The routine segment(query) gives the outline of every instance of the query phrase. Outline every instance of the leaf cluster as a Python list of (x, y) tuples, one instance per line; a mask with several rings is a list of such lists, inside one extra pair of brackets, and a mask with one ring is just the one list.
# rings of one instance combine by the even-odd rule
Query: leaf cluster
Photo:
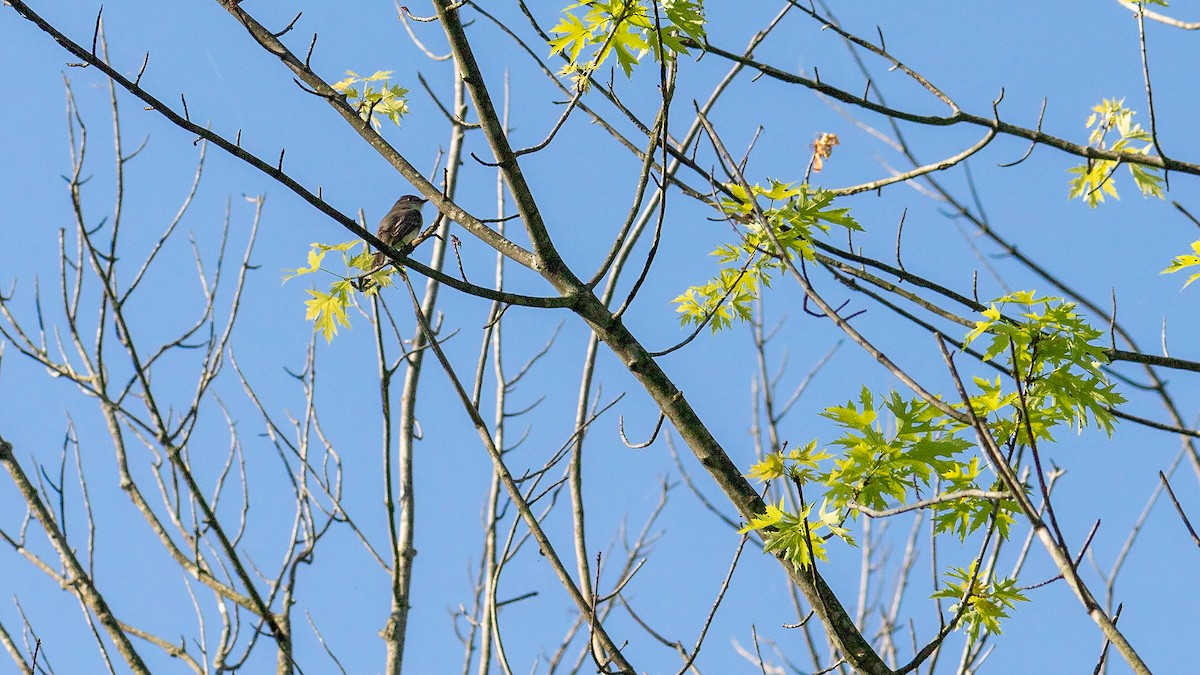
[(688, 54), (688, 44), (702, 42), (706, 34), (702, 0), (582, 0), (565, 8), (559, 23), (550, 31), (554, 36), (549, 42), (553, 54), (563, 53), (569, 61), (559, 74), (570, 75), (579, 89), (587, 87), (590, 75), (614, 55), (622, 71), (629, 77), (646, 53), (652, 54), (655, 60), (673, 61), (680, 54)]
[(966, 625), (970, 644), (974, 644), (982, 632), (997, 635), (1001, 634), (1000, 620), (1008, 617), (1007, 611), (1014, 608), (1016, 602), (1027, 602), (1028, 600), (1017, 585), (1017, 580), (1013, 578), (994, 580), (988, 572), (977, 572), (977, 564), (973, 562), (968, 568), (951, 568), (946, 576), (945, 587), (934, 593), (932, 597), (957, 601), (950, 611), (957, 612), (962, 609), (961, 619)]
[(726, 185), (733, 197), (721, 199), (717, 205), (728, 220), (735, 225), (741, 241), (731, 244), (721, 244), (712, 253), (723, 266), (715, 277), (707, 283), (691, 287), (673, 300), (682, 324), (703, 325), (707, 320), (713, 334), (731, 326), (734, 320), (745, 321), (751, 318), (753, 302), (764, 287), (770, 287), (773, 274), (786, 266), (774, 242), (778, 242), (788, 259), (800, 258), (809, 260), (813, 258), (813, 238), (817, 232), (826, 233), (834, 226), (861, 232), (861, 227), (849, 213), (849, 208), (833, 206), (834, 194), (822, 189), (770, 180), (768, 186), (753, 185), (749, 194), (738, 184)]
[[(982, 358), (989, 361), (1000, 358), (1007, 371), (1016, 376), (1023, 390), (1007, 394), (1002, 393), (999, 377), (994, 383), (978, 378), (974, 381), (984, 394), (971, 400), (977, 416), (986, 418), (1011, 407), (1014, 414), (991, 421), (992, 432), (999, 438), (1015, 437), (1020, 444), (1053, 439), (1050, 429), (1061, 424), (1068, 424), (1080, 430), (1090, 422), (1112, 435), (1114, 418), (1111, 408), (1126, 401), (1100, 368), (1108, 362), (1104, 348), (1094, 342), (1104, 334), (1090, 325), (1076, 310), (1076, 305), (1056, 297), (1037, 298), (1033, 291), (1019, 291), (994, 300), (964, 340), (964, 348), (986, 333), (992, 338)], [(1021, 311), (1015, 319), (1002, 314), (1002, 308), (1013, 306)]]
[[(984, 525), (994, 521), (999, 537), (1006, 540), (1015, 521), (1014, 514), (1019, 508), (1015, 499), (1007, 498), (996, 501), (975, 498), (952, 500), (935, 505), (933, 512), (934, 534), (948, 532), (956, 534), (961, 541)], [(983, 470), (978, 456), (972, 456), (965, 465), (960, 462), (941, 474), (941, 486), (945, 493), (952, 493), (980, 489), (978, 479)], [(989, 489), (995, 492), (1002, 491), (1003, 486), (999, 479), (993, 479)]]
[[(820, 449), (815, 439), (799, 449), (770, 453), (752, 466), (746, 476), (764, 482), (783, 479), (801, 488), (816, 484), (822, 491), (820, 509), (814, 515), (811, 503), (788, 510), (784, 498), (753, 519), (742, 531), (761, 530), (768, 550), (802, 567), (827, 558), (826, 541), (836, 536), (853, 545), (845, 520), (858, 518), (864, 510), (884, 511), (936, 496), (921, 505), (931, 510), (935, 534), (953, 534), (961, 541), (984, 527), (993, 527), (1002, 541), (1009, 538), (1019, 504), (1010, 496), (997, 499), (969, 495), (983, 491), (1003, 492), (1007, 489), (989, 470), (970, 442), (959, 435), (969, 427), (923, 398), (906, 398), (895, 392), (879, 398), (864, 386), (856, 400), (828, 408), (821, 415), (835, 422), (842, 433), (827, 446), (837, 452)], [(1074, 304), (1052, 297), (1038, 298), (1032, 291), (1019, 291), (994, 300), (964, 340), (964, 347), (986, 335), (991, 338), (983, 359), (1003, 361), (1019, 386), (1006, 392), (1002, 379), (974, 378), (978, 393), (968, 399), (971, 410), (995, 437), (1022, 444), (1051, 438), (1051, 429), (1064, 423), (1080, 429), (1089, 422), (1111, 433), (1114, 423), (1111, 407), (1124, 401), (1100, 369), (1107, 361), (1103, 348), (1093, 343), (1103, 335), (1079, 315)], [(1025, 600), (1014, 579), (992, 580), (974, 567), (951, 569), (947, 585), (933, 596), (957, 600), (972, 643), (983, 633), (1000, 633), (1000, 622), (1017, 603)], [(1015, 317), (1003, 314), (1004, 309), (1017, 310)]]
[(752, 531), (762, 531), (764, 536), (764, 551), (778, 554), (798, 568), (807, 568), (815, 560), (828, 561), (825, 540), (837, 536), (852, 546), (856, 545), (848, 530), (841, 526), (841, 516), (837, 510), (827, 510), (823, 502), (815, 518), (809, 519), (814, 505), (808, 504), (798, 512), (784, 511), (784, 502), (782, 498), (778, 505), (767, 504), (765, 513), (752, 519), (750, 523), (739, 530), (742, 534)]
[(378, 71), (364, 78), (353, 71), (346, 70), (347, 77), (332, 85), (333, 89), (343, 94), (350, 105), (354, 106), (362, 119), (371, 123), (377, 132), (382, 125), (374, 115), (381, 115), (389, 119), (395, 126), (400, 126), (400, 118), (409, 113), (407, 97), (409, 90), (398, 85), (391, 84), (390, 79), (393, 71)]
[[(1110, 408), (1126, 401), (1101, 369), (1108, 361), (1104, 348), (1094, 343), (1102, 334), (1077, 313), (1076, 305), (1051, 296), (1039, 298), (1031, 291), (1019, 291), (994, 300), (964, 340), (964, 348), (985, 335), (992, 337), (983, 360), (999, 360), (1020, 379), (1020, 389), (1006, 392), (1001, 379), (973, 378), (978, 393), (970, 397), (971, 409), (997, 438), (1014, 438), (1023, 445), (1031, 442), (1027, 428), (1033, 431), (1032, 440), (1053, 440), (1052, 429), (1066, 423), (1079, 430), (1091, 423), (1111, 434), (1115, 420)], [(835, 422), (845, 432), (829, 444), (842, 450), (836, 456), (816, 449), (816, 440), (797, 450), (770, 454), (753, 466), (747, 476), (763, 481), (784, 477), (802, 483), (819, 482), (829, 487), (825, 495), (837, 509), (856, 504), (880, 511), (895, 503), (904, 504), (910, 490), (930, 489), (937, 480), (954, 491), (980, 488), (975, 482), (981, 471), (977, 457), (968, 462), (961, 457), (973, 444), (957, 435), (967, 427), (921, 398), (906, 399), (894, 391), (881, 401), (864, 386), (857, 401), (827, 408), (821, 415)], [(964, 529), (962, 519), (956, 516), (954, 528), (964, 535), (978, 528), (980, 521)], [(888, 416), (892, 428), (886, 432), (879, 422), (882, 413)], [(834, 459), (833, 468), (823, 471), (817, 467), (820, 461)], [(1001, 309), (1015, 307), (1021, 311), (1015, 318), (1004, 315)]]
[[(1086, 123), (1087, 128), (1092, 129), (1089, 139), (1089, 145), (1101, 149), (1144, 155), (1149, 155), (1154, 143), (1150, 133), (1132, 121), (1133, 111), (1124, 107), (1124, 100), (1106, 99), (1099, 105), (1095, 106)], [(1115, 160), (1089, 159), (1085, 164), (1070, 168), (1068, 172), (1074, 175), (1069, 184), (1069, 199), (1082, 198), (1089, 206), (1094, 208), (1104, 201), (1105, 194), (1120, 199), (1112, 178), (1120, 163)], [(1158, 169), (1132, 163), (1127, 165), (1135, 183), (1144, 197), (1155, 196), (1164, 199), (1163, 178)], [(1114, 131), (1117, 139), (1109, 144), (1109, 137)]]
[[(326, 292), (312, 288), (305, 290), (311, 297), (305, 302), (306, 310), (305, 319), (314, 323), (314, 328), (330, 343), (340, 327), (350, 328), (347, 311), (353, 300), (354, 291), (361, 289), (368, 295), (376, 294), (380, 288), (392, 285), (391, 277), (392, 267), (386, 266), (378, 270), (374, 269), (374, 255), (361, 239), (331, 245), (316, 243), (310, 245), (306, 266), (285, 271), (284, 281), (320, 271), (324, 271), (337, 277)], [(322, 268), (327, 252), (341, 252), (345, 272), (340, 274)], [(364, 275), (354, 275), (355, 271), (367, 273)]]
[[(828, 488), (827, 496), (839, 509), (858, 504), (877, 510), (889, 508), (892, 503), (905, 504), (910, 492), (931, 488), (934, 482), (942, 473), (954, 470), (956, 457), (973, 445), (955, 434), (961, 425), (921, 399), (906, 399), (895, 392), (877, 403), (869, 389), (862, 387), (858, 403), (849, 400), (845, 405), (827, 408), (822, 414), (846, 431), (831, 444), (844, 450), (823, 481)], [(890, 411), (895, 430), (887, 434), (879, 424), (880, 410)]]
[[(957, 435), (965, 426), (921, 399), (906, 399), (894, 392), (879, 400), (864, 386), (858, 400), (826, 409), (823, 414), (845, 430), (830, 446), (842, 450), (836, 455), (818, 448), (815, 440), (798, 449), (771, 453), (752, 466), (746, 476), (764, 482), (784, 478), (801, 487), (817, 483), (824, 491), (816, 520), (810, 520), (811, 505), (789, 512), (783, 501), (771, 506), (742, 530), (763, 530), (768, 549), (799, 565), (807, 565), (812, 559), (825, 560), (824, 539), (836, 536), (854, 546), (854, 540), (842, 525), (847, 518), (858, 518), (857, 506), (880, 510), (910, 503), (936, 491), (945, 494), (979, 489), (978, 480), (982, 472), (978, 457), (963, 459), (973, 444)], [(992, 500), (974, 497), (962, 497), (933, 504), (935, 533), (952, 532), (962, 539), (993, 520), (1001, 537), (1007, 537), (1017, 505), (1012, 499)], [(886, 433), (880, 423), (880, 413), (889, 413), (895, 429)]]

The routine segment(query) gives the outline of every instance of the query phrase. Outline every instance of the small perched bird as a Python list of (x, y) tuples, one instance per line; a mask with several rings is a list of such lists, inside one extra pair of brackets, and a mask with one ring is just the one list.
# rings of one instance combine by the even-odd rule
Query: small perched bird
[[(380, 221), (377, 232), (377, 237), (391, 248), (400, 248), (408, 246), (419, 233), (423, 223), (421, 208), (428, 201), (416, 195), (406, 195), (398, 199), (386, 215)], [(383, 265), (388, 259), (384, 253), (377, 253), (374, 258), (374, 263), (376, 267)]]

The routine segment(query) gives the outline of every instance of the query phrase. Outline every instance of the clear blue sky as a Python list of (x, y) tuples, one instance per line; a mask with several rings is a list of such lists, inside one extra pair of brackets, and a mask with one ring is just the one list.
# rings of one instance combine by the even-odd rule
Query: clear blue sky
[[(1089, 110), (1103, 98), (1124, 98), (1148, 126), (1135, 23), (1118, 3), (987, 3), (833, 4), (846, 28), (871, 40), (880, 26), (890, 51), (934, 82), (970, 112), (986, 115), (1003, 88), (1002, 118), (1032, 128), (1047, 97), (1044, 131), (1082, 144)], [(271, 161), (285, 148), (288, 173), (347, 214), (361, 209), (372, 226), (408, 185), (320, 100), (298, 90), (282, 65), (258, 48), (217, 3), (149, 3), (118, 0), (103, 6), (112, 63), (132, 77), (149, 51), (145, 88), (175, 106), (184, 93), (191, 116)], [(1002, 138), (970, 162), (980, 202), (992, 223), (1038, 261), (1106, 307), (1113, 288), (1120, 316), (1147, 352), (1159, 353), (1163, 326), (1172, 355), (1195, 359), (1200, 290), (1158, 273), (1198, 235), (1169, 200), (1200, 213), (1194, 178), (1173, 175), (1167, 202), (1143, 200), (1122, 170), (1120, 199), (1093, 210), (1065, 198), (1071, 157), (1043, 147), (1016, 168), (997, 167), (1023, 155), (1025, 142)], [(0, 288), (23, 319), (32, 321), (36, 278), (50, 322), (57, 321), (57, 230), (73, 223), (63, 177), (70, 170), (62, 77), (69, 77), (89, 134), (85, 214), (94, 226), (112, 212), (112, 134), (106, 82), (96, 70), (66, 67), (73, 58), (8, 7), (0, 11), (0, 75), (9, 92), (0, 106)], [(241, 197), (265, 194), (266, 206), (233, 350), (240, 366), (279, 416), (302, 410), (302, 392), (285, 369), (301, 370), (312, 327), (304, 321), (305, 279), (281, 284), (283, 270), (301, 265), (310, 242), (344, 242), (347, 232), (280, 186), (216, 149), (209, 149), (199, 192), (182, 225), (211, 266), (228, 204), (233, 252), (242, 251), (254, 207)], [(462, 650), (451, 629), (450, 610), (469, 603), (489, 462), (439, 369), (429, 362), (419, 415), (417, 567), (406, 666), (414, 673), (458, 672)], [(713, 120), (737, 155), (763, 125), (748, 171), (752, 179), (800, 180), (816, 133), (837, 132), (842, 144), (817, 180), (830, 188), (858, 184), (907, 167), (902, 157), (818, 98), (800, 89), (743, 77), (717, 107)], [(320, 32), (313, 67), (331, 83), (346, 71), (390, 70), (411, 91), (411, 116), (383, 133), (414, 165), (430, 171), (447, 139), (445, 120), (416, 80), (421, 71), (444, 100), (449, 94), (450, 66), (429, 61), (413, 48), (388, 2), (308, 6), (287, 44), (302, 54), (313, 31)], [(1065, 432), (1048, 456), (1067, 472), (1055, 490), (1069, 544), (1076, 551), (1097, 519), (1102, 523), (1090, 550), (1107, 571), (1180, 442), (1170, 435), (1121, 425), (1115, 437)], [(522, 161), (565, 259), (589, 274), (627, 211), (636, 162), (578, 115), (547, 152)], [(116, 484), (111, 446), (93, 402), (8, 347), (0, 364), (0, 430), (31, 474), (33, 460), (55, 468), (69, 419), (77, 426), (97, 513), (139, 524)], [(660, 482), (679, 478), (662, 438), (647, 450), (628, 450), (616, 434), (618, 413), (632, 438), (648, 436), (657, 414), (622, 366), (603, 354), (597, 376), (602, 402), (629, 393), (599, 421), (588, 443), (590, 547), (608, 551), (625, 519), (635, 533), (657, 502)], [(1175, 513), (1158, 504), (1117, 582), (1123, 628), (1155, 672), (1182, 672), (1193, 657), (1181, 637), (1200, 630), (1194, 556)], [(626, 594), (665, 636), (691, 644), (738, 541), (681, 486), (659, 521), (664, 536)], [(371, 333), (360, 315), (331, 345), (316, 345), (321, 421), (345, 463), (346, 503), (379, 548), (387, 547), (380, 496), (376, 367)], [(301, 600), (349, 673), (377, 672), (382, 664), (387, 578), (346, 530), (338, 530), (303, 575)], [(538, 467), (570, 434), (586, 331), (569, 313), (514, 309), (507, 314), (507, 365), (518, 368), (563, 321), (555, 346), (513, 394), (508, 407), (521, 410), (549, 393), (531, 416), (510, 420), (510, 438), (530, 430), (513, 462)], [(893, 260), (896, 226), (903, 211), (906, 269), (969, 293), (975, 269), (981, 298), (1002, 293), (938, 203), (903, 185), (845, 200), (868, 232), (854, 241), (871, 256)], [(128, 166), (123, 251), (134, 266), (177, 210), (192, 180), (199, 151), (190, 136), (119, 92), (126, 153), (146, 139), (146, 150)], [(737, 462), (749, 467), (753, 360), (748, 329), (701, 338), (661, 362)], [(196, 631), (182, 579), (144, 528), (111, 527), (100, 521), (99, 581), (122, 617), (171, 637)], [(985, 672), (1091, 672), (1101, 635), (1062, 582), (1035, 590), (1009, 621)], [(698, 662), (705, 673), (756, 672), (732, 645), (751, 646), (751, 625), (801, 664), (808, 664), (799, 636), (779, 626), (794, 621), (777, 564), (748, 548)], [(660, 258), (627, 321), (650, 350), (662, 349), (683, 337), (670, 299), (716, 270), (707, 252), (730, 235), (702, 209), (674, 195)], [(76, 603), (7, 548), (0, 552), (0, 621), (18, 631), (17, 597), (60, 673), (98, 672), (99, 662)], [(215, 389), (235, 417), (254, 486), (250, 548), (263, 569), (274, 570), (290, 521), (290, 491), (257, 416), (229, 370)], [(542, 670), (573, 610), (532, 548), (516, 561), (501, 597), (540, 592), (501, 614), (515, 671)], [(479, 18), (470, 30), (495, 95), (511, 71), (513, 144), (533, 145), (552, 128), (560, 98), (503, 35)], [(1168, 155), (1196, 159), (1194, 56), (1185, 33), (1148, 24), (1160, 135)], [(131, 312), (149, 344), (166, 338), (196, 318), (201, 294), (186, 237), (175, 237)], [(856, 396), (863, 383), (881, 393), (900, 385), (856, 349), (845, 345), (783, 423), (793, 444), (834, 436), (819, 410)], [(757, 52), (760, 59), (860, 92), (864, 82), (837, 37), (797, 14)], [(951, 393), (933, 341), (886, 310), (820, 279), (828, 298), (866, 310), (857, 327), (935, 390)], [(772, 322), (788, 317), (774, 358), (788, 357), (787, 391), (840, 339), (833, 326), (804, 315), (795, 285), (783, 283), (766, 300)], [(463, 375), (473, 371), (488, 302), (443, 292), (448, 352)], [(757, 3), (713, 3), (709, 8), (713, 43), (738, 51), (770, 15)], [(693, 97), (703, 100), (727, 66), (712, 56), (682, 66), (673, 129), (684, 129)], [(980, 138), (979, 129), (904, 127), (925, 162), (957, 153)], [(903, 76), (871, 60), (876, 84), (896, 107), (932, 115), (947, 110)], [(213, 480), (229, 445), (219, 410), (211, 404), (190, 456)], [(613, 626), (645, 672), (673, 672), (679, 661), (625, 618)], [(78, 42), (89, 43), (98, 5), (35, 3), (35, 9)], [(494, 213), (495, 175), (467, 159), (458, 203), (486, 218)], [(927, 597), (930, 573), (926, 546), (905, 605), (926, 641), (937, 621)], [(851, 608), (859, 574), (857, 550), (836, 547), (824, 573)], [(972, 240), (1011, 287), (1051, 292), (981, 240)], [(639, 112), (653, 111), (654, 74), (650, 68), (615, 84)], [(464, 264), (472, 280), (491, 278), (492, 252), (461, 231)], [(307, 673), (331, 672), (300, 613), (294, 623)], [(186, 403), (192, 378), (184, 358), (161, 375), (163, 390)], [(1194, 378), (1172, 372), (1173, 391), (1190, 420), (1200, 404)], [(247, 1), (248, 10), (267, 26), (283, 28), (297, 9)], [(6, 480), (0, 488), (0, 526), (20, 525), (20, 500)], [(1036, 545), (1021, 578), (1028, 585), (1054, 576), (1047, 554)], [(1200, 505), (1196, 476), (1185, 464), (1174, 485), (1184, 504)], [(512, 290), (546, 294), (545, 283), (510, 266)], [(1130, 411), (1165, 422), (1160, 405), (1131, 391)], [(939, 177), (966, 203), (972, 201), (965, 175), (960, 168)], [(183, 672), (180, 664), (139, 642), (156, 672)], [(939, 549), (939, 566), (967, 559), (977, 543)], [(419, 24), (416, 31), (436, 53), (446, 50), (437, 24)], [(566, 554), (569, 526), (564, 509), (547, 522)], [(891, 522), (892, 571), (911, 520)], [(404, 297), (394, 292), (402, 334), (413, 332)], [(686, 464), (707, 494), (720, 498), (694, 461)], [(849, 109), (862, 122), (890, 134), (884, 119)], [(951, 668), (962, 641), (954, 636), (939, 666)], [(546, 25), (554, 19), (555, 3), (535, 3)], [(77, 482), (67, 473), (68, 494), (78, 500)], [(73, 535), (84, 536), (76, 502)], [(470, 150), (489, 157), (477, 134)], [(1094, 591), (1104, 587), (1084, 560)]]

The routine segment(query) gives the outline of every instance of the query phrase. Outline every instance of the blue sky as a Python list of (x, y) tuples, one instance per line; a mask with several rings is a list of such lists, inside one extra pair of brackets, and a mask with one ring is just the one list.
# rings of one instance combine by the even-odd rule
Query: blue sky
[[(990, 3), (833, 3), (832, 8), (847, 29), (874, 41), (878, 25), (890, 51), (944, 89), (964, 110), (985, 115), (1003, 88), (1003, 119), (1031, 128), (1046, 97), (1045, 132), (1083, 144), (1089, 110), (1104, 98), (1124, 98), (1147, 126), (1136, 25), (1117, 3), (1025, 5)], [(146, 3), (106, 2), (104, 16), (112, 63), (133, 76), (149, 51), (145, 87), (174, 106), (185, 94), (191, 116), (271, 161), (286, 147), (285, 169), (348, 215), (362, 209), (371, 227), (408, 185), (320, 100), (300, 91), (277, 61), (254, 45), (217, 3)], [(1065, 198), (1071, 157), (1042, 146), (1015, 168), (998, 167), (1024, 155), (1026, 142), (1002, 137), (969, 162), (980, 203), (991, 222), (1025, 252), (1106, 308), (1115, 292), (1120, 318), (1147, 352), (1160, 352), (1163, 327), (1172, 355), (1194, 359), (1200, 291), (1158, 273), (1198, 235), (1170, 200), (1200, 214), (1192, 177), (1173, 175), (1167, 201), (1143, 200), (1123, 171), (1118, 176), (1121, 198), (1094, 210)], [(304, 404), (296, 379), (312, 332), (302, 310), (308, 278), (281, 284), (284, 270), (302, 265), (310, 242), (345, 242), (348, 233), (268, 178), (210, 147), (196, 199), (130, 312), (147, 344), (165, 339), (196, 318), (201, 298), (188, 236), (211, 266), (228, 208), (232, 251), (243, 251), (254, 208), (245, 196), (265, 195), (265, 208), (233, 347), (239, 366), (281, 419)], [(36, 282), (50, 322), (57, 321), (57, 230), (72, 224), (63, 175), (70, 171), (62, 77), (69, 78), (89, 135), (85, 216), (94, 226), (112, 212), (112, 133), (106, 82), (95, 69), (68, 68), (69, 54), (6, 6), (0, 14), (0, 72), (12, 93), (0, 106), (0, 177), (6, 209), (0, 224), (0, 286), (20, 318), (33, 320)], [(442, 373), (429, 361), (418, 415), (425, 437), (417, 444), (418, 554), (406, 665), (413, 672), (457, 672), (462, 658), (449, 613), (469, 598), (489, 463)], [(798, 88), (742, 75), (711, 116), (735, 155), (762, 129), (746, 173), (753, 180), (800, 180), (817, 133), (837, 132), (842, 143), (815, 182), (838, 188), (884, 177), (905, 160), (820, 98)], [(445, 101), (452, 71), (415, 51), (388, 2), (308, 5), (287, 44), (302, 53), (312, 32), (320, 32), (312, 66), (330, 83), (353, 71), (389, 70), (411, 91), (411, 115), (382, 133), (412, 163), (430, 173), (447, 141), (446, 121), (416, 80), (420, 71)], [(1060, 521), (1075, 551), (1098, 518), (1102, 523), (1091, 548), (1101, 569), (1108, 570), (1159, 479), (1179, 450), (1178, 438), (1125, 424), (1112, 436), (1064, 431), (1049, 457), (1067, 472), (1056, 487)], [(566, 262), (590, 275), (627, 210), (637, 161), (577, 114), (548, 151), (522, 159)], [(590, 549), (608, 550), (624, 522), (635, 532), (657, 503), (661, 482), (680, 479), (663, 439), (645, 450), (626, 449), (616, 433), (619, 414), (632, 438), (648, 436), (657, 414), (635, 380), (605, 352), (598, 363), (599, 401), (626, 396), (598, 422), (587, 448)], [(892, 262), (902, 212), (906, 269), (967, 293), (976, 269), (981, 299), (1003, 293), (982, 265), (994, 266), (1010, 287), (1052, 290), (947, 217), (945, 207), (905, 185), (844, 200), (868, 232), (854, 239), (867, 255)], [(56, 467), (68, 420), (76, 424), (98, 514), (140, 526), (115, 481), (111, 446), (93, 402), (8, 347), (0, 364), (0, 430), (31, 474), (33, 461)], [(664, 635), (690, 644), (731, 560), (737, 539), (679, 485), (657, 525), (665, 532), (626, 595)], [(1194, 554), (1174, 513), (1160, 503), (1151, 514), (1116, 584), (1123, 628), (1154, 670), (1174, 673), (1190, 656), (1176, 636), (1196, 632), (1200, 591), (1188, 580)], [(380, 505), (376, 366), (369, 324), (360, 316), (331, 344), (317, 343), (318, 394), (324, 429), (345, 462), (347, 503), (378, 547), (387, 541)], [(519, 368), (561, 323), (555, 345), (511, 395), (509, 409), (522, 410), (547, 394), (531, 416), (510, 419), (510, 438), (530, 433), (512, 459), (519, 466), (539, 467), (570, 435), (587, 327), (567, 313), (514, 308), (506, 316), (506, 364)], [(336, 529), (304, 576), (301, 600), (349, 672), (377, 672), (382, 662), (387, 579), (348, 532)], [(199, 151), (190, 136), (119, 92), (125, 152), (147, 139), (145, 150), (128, 165), (123, 250), (134, 267), (178, 209), (193, 179)], [(739, 465), (752, 463), (750, 379), (756, 371), (747, 327), (701, 338), (660, 361)], [(197, 631), (182, 578), (143, 527), (110, 526), (101, 520), (98, 579), (125, 618), (173, 636)], [(671, 299), (716, 271), (708, 252), (730, 234), (711, 212), (674, 194), (659, 261), (625, 321), (651, 351), (683, 338)], [(1101, 636), (1064, 583), (1036, 589), (1009, 621), (985, 672), (1081, 672), (1095, 663)], [(803, 665), (806, 651), (796, 633), (779, 626), (795, 621), (777, 565), (748, 547), (698, 663), (705, 672), (756, 672), (732, 644), (750, 648), (752, 627)], [(254, 485), (250, 550), (270, 570), (287, 536), (290, 490), (258, 417), (228, 369), (214, 390), (232, 410)], [(0, 554), (0, 589), (19, 598), (59, 672), (90, 672), (100, 665), (77, 604), (9, 549)], [(514, 563), (501, 597), (539, 592), (501, 614), (515, 670), (544, 672), (545, 655), (569, 624), (572, 610), (537, 552), (528, 547)], [(507, 71), (511, 76), (513, 145), (533, 145), (552, 128), (561, 98), (524, 56), (483, 18), (469, 28), (495, 96)], [(1193, 56), (1179, 31), (1147, 24), (1159, 132), (1168, 155), (1187, 160), (1200, 139), (1194, 128)], [(834, 437), (820, 410), (855, 397), (864, 384), (882, 393), (901, 385), (854, 347), (844, 344), (782, 424), (792, 444)], [(837, 36), (796, 14), (756, 52), (759, 59), (861, 92), (864, 82)], [(934, 389), (951, 394), (934, 341), (885, 309), (818, 276), (826, 297), (866, 311), (855, 326)], [(772, 358), (789, 360), (781, 387), (789, 391), (840, 338), (834, 326), (804, 315), (796, 286), (781, 282), (765, 301), (771, 324), (787, 317)], [(489, 307), (485, 301), (444, 291), (445, 326), (461, 331), (445, 347), (461, 374), (472, 373)], [(710, 40), (738, 51), (777, 7), (710, 2)], [(712, 56), (682, 65), (672, 129), (685, 129), (692, 98), (703, 99), (728, 66)], [(903, 130), (925, 163), (954, 154), (981, 138), (981, 129), (908, 127)], [(219, 409), (211, 402), (191, 453), (205, 480), (214, 480), (230, 443)], [(876, 59), (867, 63), (894, 108), (945, 115), (946, 107)], [(620, 612), (612, 625), (644, 672), (674, 672), (677, 661)], [(495, 213), (493, 171), (466, 159), (458, 203), (485, 218)], [(904, 606), (926, 640), (935, 626), (927, 548)], [(78, 42), (89, 43), (97, 7), (34, 7)], [(842, 547), (823, 570), (846, 604), (854, 606), (859, 552)], [(614, 85), (639, 113), (653, 113), (656, 77), (648, 68)], [(192, 388), (188, 357), (181, 356), (157, 376), (165, 396), (184, 404)], [(460, 230), (464, 266), (472, 280), (491, 278), (492, 251)], [(1186, 373), (1167, 373), (1182, 411), (1192, 425), (1200, 398)], [(306, 672), (333, 672), (298, 614)], [(1031, 585), (1054, 575), (1046, 552), (1035, 545), (1021, 579)], [(1185, 463), (1173, 484), (1184, 505), (1200, 503), (1195, 472)], [(283, 27), (297, 9), (246, 3), (262, 24)], [(937, 176), (961, 201), (972, 203), (966, 174), (959, 168)], [(549, 293), (535, 276), (510, 265), (511, 291)], [(0, 487), (4, 529), (20, 527), (18, 496)], [(1129, 411), (1165, 422), (1158, 402), (1133, 390)], [(939, 548), (939, 565), (965, 561), (977, 544)], [(569, 522), (563, 509), (546, 522), (566, 552)], [(406, 336), (414, 329), (398, 289), (389, 300)], [(144, 646), (156, 672), (183, 672), (179, 664)], [(446, 49), (436, 23), (414, 29), (437, 52)], [(888, 545), (901, 547), (912, 520), (891, 521)], [(951, 673), (962, 639), (956, 634), (938, 666)], [(0, 605), (0, 619), (13, 632), (20, 617), (12, 601)], [(684, 461), (707, 495), (720, 498), (695, 461)], [(891, 134), (881, 117), (844, 110), (865, 124)], [(543, 25), (554, 21), (557, 5), (540, 3)], [(477, 133), (467, 143), (482, 158), (490, 157)], [(1095, 591), (1104, 586), (1084, 561)]]

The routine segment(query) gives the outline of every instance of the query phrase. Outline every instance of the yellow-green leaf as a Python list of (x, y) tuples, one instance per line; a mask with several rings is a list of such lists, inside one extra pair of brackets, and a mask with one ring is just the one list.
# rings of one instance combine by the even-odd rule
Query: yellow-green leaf
[(338, 333), (338, 324), (350, 328), (346, 312), (348, 298), (345, 294), (336, 292), (326, 293), (313, 289), (305, 289), (311, 298), (305, 302), (306, 308), (306, 320), (314, 321), (314, 329), (319, 330), (328, 343)]

